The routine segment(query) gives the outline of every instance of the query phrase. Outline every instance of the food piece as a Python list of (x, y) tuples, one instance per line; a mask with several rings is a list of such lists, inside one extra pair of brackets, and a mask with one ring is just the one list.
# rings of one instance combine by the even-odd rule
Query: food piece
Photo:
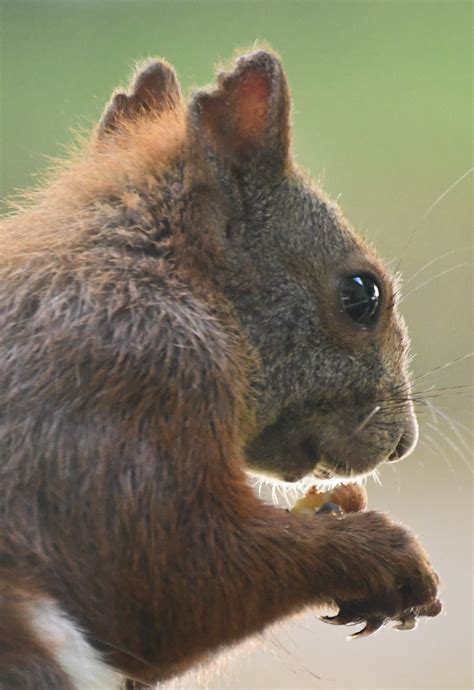
[[(365, 510), (367, 506), (367, 497), (365, 489), (361, 486), (357, 484), (338, 485), (334, 490), (326, 492), (319, 492), (314, 486), (310, 488), (304, 496), (296, 502), (291, 511), (296, 512), (313, 513), (323, 508), (322, 512), (330, 512), (337, 513), (336, 506), (339, 506), (343, 513), (359, 512)], [(336, 507), (332, 507), (326, 509), (327, 504), (332, 504)]]
[(325, 502), (330, 502), (329, 493), (318, 492), (317, 487), (312, 486), (303, 497), (296, 501), (292, 509), (292, 512), (301, 512), (312, 513), (324, 505)]
[(331, 501), (340, 506), (344, 513), (360, 512), (367, 509), (367, 494), (365, 488), (357, 483), (337, 486), (331, 493)]
[(344, 514), (342, 509), (338, 504), (330, 502), (325, 502), (316, 512), (318, 515), (323, 514), (330, 514), (337, 517), (341, 517)]

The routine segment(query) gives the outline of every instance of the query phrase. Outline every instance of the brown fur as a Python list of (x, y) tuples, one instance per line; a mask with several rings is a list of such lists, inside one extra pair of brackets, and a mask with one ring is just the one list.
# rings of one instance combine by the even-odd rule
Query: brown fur
[[(0, 438), (2, 501), (0, 516), (0, 583), (18, 582), (54, 599), (83, 628), (107, 661), (128, 677), (150, 684), (179, 673), (222, 647), (262, 630), (269, 623), (317, 603), (335, 601), (354, 619), (396, 618), (412, 606), (423, 616), (438, 613), (437, 580), (422, 549), (407, 530), (375, 512), (336, 519), (293, 515), (260, 503), (247, 486), (244, 463), (292, 479), (314, 470), (318, 476), (367, 472), (391, 453), (415, 421), (408, 401), (405, 328), (393, 304), (393, 284), (382, 263), (352, 232), (336, 207), (302, 177), (289, 158), (289, 96), (279, 60), (262, 50), (239, 61), (234, 72), (220, 77), (216, 91), (196, 93), (188, 109), (182, 102), (174, 75), (165, 63), (149, 63), (128, 94), (116, 95), (89, 146), (34, 197), (34, 204), (3, 223), (0, 270)], [(0, 599), (0, 678), (7, 689), (10, 674), (24, 675), (35, 690), (66, 690), (69, 686), (44, 651), (41, 667), (35, 666), (39, 641), (29, 640), (14, 597)], [(335, 269), (373, 270), (384, 289), (384, 308), (376, 329), (358, 331), (339, 310)], [(359, 433), (355, 429), (379, 397), (388, 402), (377, 420)], [(320, 463), (313, 454), (312, 443), (323, 449)]]

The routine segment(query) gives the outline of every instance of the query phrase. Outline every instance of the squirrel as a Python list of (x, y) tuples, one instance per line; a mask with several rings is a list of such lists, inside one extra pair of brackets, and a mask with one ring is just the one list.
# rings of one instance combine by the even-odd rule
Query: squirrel
[(241, 54), (229, 70), (218, 73), (215, 85), (183, 99), (174, 70), (164, 59), (149, 60), (137, 71), (128, 90), (116, 92), (88, 142), (25, 205), (2, 222), (0, 248), (0, 688), (4, 690), (110, 690), (123, 686), (144, 687), (180, 674), (225, 647), (263, 630), (267, 625), (312, 606), (334, 601), (340, 611), (332, 622), (397, 621), (408, 612), (430, 617), (440, 613), (439, 580), (417, 538), (406, 528), (376, 510), (335, 517), (290, 513), (258, 500), (247, 480), (248, 470), (293, 483), (311, 474), (317, 480), (365, 476), (382, 462), (404, 458), (417, 442), (417, 426), (410, 397), (407, 332), (397, 306), (397, 283), (373, 248), (355, 233), (338, 208), (298, 166), (291, 154), (290, 95), (281, 60), (271, 49)]

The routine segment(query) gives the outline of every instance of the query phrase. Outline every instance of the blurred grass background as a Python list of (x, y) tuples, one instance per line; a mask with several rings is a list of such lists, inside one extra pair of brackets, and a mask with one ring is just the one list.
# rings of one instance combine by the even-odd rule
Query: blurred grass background
[(442, 576), (446, 615), (408, 635), (386, 631), (366, 641), (347, 644), (343, 631), (316, 623), (312, 614), (265, 634), (263, 644), (251, 646), (205, 680), (186, 679), (183, 686), (253, 688), (472, 688), (472, 435), (472, 392), (459, 386), (472, 386), (471, 359), (457, 361), (472, 350), (472, 175), (468, 175), (424, 217), (426, 210), (472, 166), (472, 3), (459, 0), (393, 2), (295, 1), (184, 1), (2, 0), (1, 5), (1, 198), (35, 182), (35, 173), (47, 166), (46, 156), (60, 155), (72, 129), (89, 128), (97, 119), (114, 86), (125, 83), (135, 61), (150, 55), (162, 55), (176, 66), (185, 89), (211, 81), (214, 64), (258, 39), (266, 40), (282, 55), (294, 95), (295, 155), (340, 202), (350, 221), (372, 240), (386, 258), (399, 264), (406, 280), (433, 259), (437, 260), (406, 285), (407, 301), (402, 305), (412, 336), (417, 390), (426, 390), (439, 412), (421, 406), (422, 439), (413, 456), (399, 466), (382, 469), (382, 487), (369, 483), (371, 506), (388, 510), (418, 531)]

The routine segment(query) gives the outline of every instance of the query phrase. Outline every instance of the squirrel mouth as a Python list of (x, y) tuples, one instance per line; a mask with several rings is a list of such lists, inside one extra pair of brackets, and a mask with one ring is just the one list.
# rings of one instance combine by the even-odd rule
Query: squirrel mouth
[(323, 463), (318, 463), (314, 469), (313, 474), (317, 479), (322, 480), (332, 479), (338, 475), (334, 470)]
[(305, 456), (313, 461), (315, 465), (316, 465), (320, 458), (320, 449), (319, 444), (313, 437), (309, 437), (301, 442), (300, 447), (301, 450)]
[(337, 476), (337, 471), (322, 460), (321, 455), (320, 443), (313, 438), (315, 437), (307, 437), (300, 445), (300, 449), (314, 464), (311, 474), (316, 478), (320, 480), (331, 479)]

